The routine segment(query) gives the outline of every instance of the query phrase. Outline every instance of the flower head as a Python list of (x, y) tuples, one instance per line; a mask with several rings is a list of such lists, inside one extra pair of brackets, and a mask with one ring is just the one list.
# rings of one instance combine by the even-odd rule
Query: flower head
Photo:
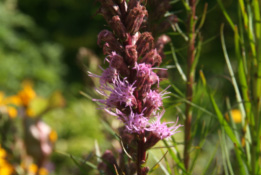
[(131, 133), (135, 133), (139, 134), (144, 133), (146, 129), (149, 124), (149, 122), (147, 118), (143, 116), (143, 113), (139, 114), (135, 113), (132, 111), (131, 111), (130, 115), (126, 117), (125, 118), (126, 122), (125, 120), (125, 127), (127, 131), (127, 132)]
[(154, 90), (150, 90), (147, 94), (146, 98), (144, 99), (145, 103), (144, 101), (144, 107), (146, 108), (145, 112), (145, 116), (151, 116), (149, 115), (153, 112), (155, 113), (158, 109), (159, 111), (159, 106), (160, 108), (163, 104), (162, 102), (162, 98), (161, 94)]
[[(162, 117), (165, 111), (161, 111), (163, 112), (157, 114), (156, 116), (156, 120), (151, 123), (149, 129), (148, 127), (149, 132), (150, 130), (154, 136), (160, 139), (164, 139), (169, 137), (178, 132), (180, 132), (176, 130), (183, 125), (177, 125), (178, 120), (175, 122), (165, 122), (161, 123), (160, 120)], [(173, 123), (175, 124), (169, 127), (166, 125), (170, 124), (174, 124)]]
[[(124, 107), (131, 107), (136, 105), (136, 99), (133, 93), (136, 87), (134, 87), (134, 84), (136, 83), (130, 84), (126, 79), (126, 78), (122, 80), (118, 77), (113, 81), (112, 86), (112, 87), (105, 84), (103, 85), (101, 85), (100, 89), (96, 89), (97, 92), (102, 95), (108, 98), (106, 99), (94, 99), (94, 101), (97, 101), (105, 105), (105, 107), (112, 108), (116, 108), (119, 106), (117, 105), (122, 105)], [(105, 92), (108, 91), (112, 92), (109, 95)]]
[(103, 86), (107, 86), (107, 83), (112, 83), (117, 78), (118, 74), (117, 70), (114, 68), (110, 67), (106, 69), (104, 69), (100, 67), (103, 71), (102, 75), (97, 75), (92, 73), (88, 71), (88, 75), (91, 77), (101, 78), (100, 79), (100, 85)]

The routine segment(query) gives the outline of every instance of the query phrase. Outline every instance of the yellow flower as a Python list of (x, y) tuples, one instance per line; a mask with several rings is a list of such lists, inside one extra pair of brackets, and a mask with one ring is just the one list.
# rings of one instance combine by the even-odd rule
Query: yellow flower
[(35, 117), (35, 112), (31, 109), (33, 108), (27, 108), (26, 111), (26, 115), (29, 117), (33, 117), (31, 118)]
[(58, 136), (57, 135), (56, 131), (52, 130), (49, 135), (49, 138), (52, 143), (54, 143), (57, 139)]
[(1, 144), (0, 147), (0, 175), (11, 175), (13, 173), (13, 169), (12, 165), (8, 163), (5, 159), (7, 155), (6, 151), (2, 148), (1, 149)]
[(36, 174), (38, 169), (38, 166), (35, 164), (31, 164), (29, 167), (29, 172), (33, 174)]
[(48, 171), (46, 168), (39, 168), (38, 170), (38, 166), (35, 164), (31, 164), (29, 167), (29, 173), (32, 174), (36, 175), (37, 173), (37, 171), (39, 171), (38, 174), (41, 175), (48, 175), (49, 172)]
[(39, 175), (48, 175), (49, 172), (48, 171), (46, 168), (40, 168), (39, 171)]
[[(236, 109), (233, 109), (231, 112), (231, 114), (232, 118), (235, 123), (241, 123), (242, 116), (240, 110)], [(229, 114), (228, 116), (227, 112), (225, 116), (228, 121), (229, 121)]]
[(21, 101), (20, 97), (18, 96), (11, 96), (6, 98), (3, 100), (4, 105), (5, 104), (12, 104), (18, 106), (20, 106), (22, 102)]
[(7, 108), (8, 114), (11, 118), (15, 118), (17, 116), (17, 112), (16, 108), (9, 106)]
[(31, 83), (27, 81), (23, 83), (23, 90), (21, 90), (18, 94), (18, 95), (20, 98), (23, 105), (27, 107), (32, 100), (36, 97), (36, 94), (32, 87), (32, 83)]
[(0, 103), (1, 105), (4, 98), (4, 93), (0, 91)]
[(0, 164), (0, 174), (3, 175), (11, 175), (13, 172), (13, 167), (9, 164), (7, 162), (3, 162), (5, 163)]
[(12, 96), (5, 98), (4, 97), (4, 93), (2, 92), (0, 92), (0, 107), (2, 107), (2, 112), (6, 113), (10, 116), (8, 117), (15, 118), (17, 115), (17, 111), (15, 107), (9, 105), (15, 105), (17, 106), (21, 104), (20, 102), (20, 98), (17, 96)]
[(0, 159), (4, 159), (6, 156), (7, 155), (5, 150), (1, 148), (1, 144), (0, 146)]

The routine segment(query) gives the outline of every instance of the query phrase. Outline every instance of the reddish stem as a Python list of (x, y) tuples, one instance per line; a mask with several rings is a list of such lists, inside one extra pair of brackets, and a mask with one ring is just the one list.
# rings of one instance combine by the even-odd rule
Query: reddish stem
[(144, 147), (145, 141), (145, 137), (143, 135), (139, 135), (140, 138), (138, 138), (138, 143), (137, 158), (137, 175), (145, 175), (148, 173), (143, 174), (145, 173), (142, 171), (142, 164), (144, 164), (146, 160), (146, 149)]
[[(187, 78), (186, 95), (188, 102), (192, 102), (193, 91), (194, 77), (194, 72), (192, 69), (192, 65), (194, 61), (195, 57), (194, 52), (195, 54), (195, 40), (196, 36), (195, 29), (195, 24), (196, 0), (191, 0), (189, 1), (191, 10), (188, 19), (188, 28), (189, 40), (189, 44), (187, 60), (188, 67), (187, 72)], [(186, 169), (188, 170), (189, 168), (189, 163), (190, 157), (189, 152), (191, 141), (191, 126), (192, 116), (191, 103), (187, 103), (186, 106), (185, 112), (186, 118), (184, 128), (185, 126), (185, 137), (184, 160), (184, 164)]]

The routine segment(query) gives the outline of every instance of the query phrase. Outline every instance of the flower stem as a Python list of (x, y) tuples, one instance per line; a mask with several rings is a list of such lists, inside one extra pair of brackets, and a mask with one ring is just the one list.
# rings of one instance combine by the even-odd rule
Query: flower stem
[(145, 138), (143, 135), (141, 139), (140, 137), (138, 140), (137, 158), (137, 175), (146, 175), (147, 173), (143, 171), (142, 170), (142, 164), (144, 164), (146, 160), (146, 149), (144, 147), (145, 142)]
[[(190, 0), (189, 2), (190, 8), (190, 10), (188, 18), (188, 30), (189, 40), (188, 45), (189, 43), (187, 58), (188, 69), (187, 70), (187, 80), (186, 93), (186, 97), (189, 102), (192, 102), (193, 91), (194, 77), (194, 71), (192, 68), (193, 63), (195, 58), (195, 40), (196, 36), (195, 29), (195, 21), (196, 13), (195, 15), (196, 9), (196, 0)], [(185, 126), (185, 136), (184, 141), (185, 139), (184, 158), (184, 164), (186, 169), (188, 170), (189, 166), (189, 162), (190, 158), (189, 151), (191, 143), (191, 128), (192, 114), (191, 103), (187, 103), (186, 106), (185, 113), (186, 117), (185, 122), (184, 128)]]

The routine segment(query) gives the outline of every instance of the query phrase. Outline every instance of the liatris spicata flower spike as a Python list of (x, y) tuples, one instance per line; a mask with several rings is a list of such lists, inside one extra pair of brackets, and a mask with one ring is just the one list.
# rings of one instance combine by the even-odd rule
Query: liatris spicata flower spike
[[(170, 41), (168, 37), (164, 35), (159, 38), (156, 44), (151, 32), (146, 31), (140, 32), (141, 28), (146, 29), (146, 22), (148, 22), (148, 13), (142, 1), (136, 0), (129, 0), (128, 3), (124, 0), (99, 0), (101, 7), (99, 11), (103, 16), (113, 31), (103, 30), (98, 34), (98, 45), (103, 47), (103, 52), (106, 56), (105, 60), (109, 63), (109, 68), (104, 69), (101, 76), (88, 72), (91, 77), (100, 78), (100, 87), (95, 90), (105, 98), (103, 99), (93, 99), (101, 104), (100, 107), (110, 114), (117, 117), (123, 125), (120, 130), (120, 134), (122, 138), (122, 142), (128, 153), (134, 160), (136, 167), (131, 169), (136, 170), (138, 175), (146, 175), (149, 170), (147, 167), (141, 166), (146, 160), (146, 151), (162, 139), (168, 138), (177, 132), (177, 129), (182, 125), (177, 125), (177, 121), (173, 126), (173, 122), (165, 123), (160, 121), (164, 113), (159, 111), (163, 109), (162, 99), (167, 97), (163, 95), (169, 94), (165, 90), (161, 92), (157, 90), (160, 81), (159, 77), (153, 70), (162, 68), (156, 68), (153, 66), (159, 66), (162, 61), (163, 51), (164, 45)], [(116, 168), (120, 173), (124, 171), (124, 174), (131, 175), (135, 173), (127, 170), (134, 164), (130, 163), (125, 164), (121, 161), (120, 166)], [(160, 4), (159, 8), (156, 12), (162, 16), (168, 8), (168, 0), (163, 0)], [(106, 164), (101, 164), (105, 173), (107, 170)]]

